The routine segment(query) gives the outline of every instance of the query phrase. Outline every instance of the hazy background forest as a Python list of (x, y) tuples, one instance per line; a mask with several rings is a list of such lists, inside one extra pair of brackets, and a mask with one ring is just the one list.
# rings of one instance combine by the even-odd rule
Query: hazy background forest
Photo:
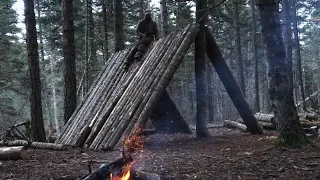
[[(251, 1), (238, 0), (239, 4), (232, 1), (227, 1), (210, 12), (208, 23), (213, 27), (216, 40), (228, 64), (242, 89), (251, 108), (256, 112), (270, 112), (270, 105), (267, 87), (267, 69), (265, 53), (257, 12)], [(0, 7), (0, 128), (0, 132), (17, 122), (30, 120), (30, 107), (29, 103), (30, 83), (26, 50), (23, 10), (23, 0), (0, 0)], [(64, 75), (62, 32), (62, 12), (59, 1), (49, 0), (36, 0), (35, 5), (35, 11), (37, 23), (42, 90), (42, 105), (46, 130), (50, 134), (59, 133), (63, 127)], [(75, 31), (77, 90), (78, 103), (82, 100), (91, 83), (108, 58), (114, 51), (114, 9), (112, 0), (80, 0), (74, 2), (74, 19)], [(320, 57), (320, 2), (316, 0), (294, 0), (290, 9), (290, 15), (292, 30), (290, 41), (293, 47), (294, 97), (296, 104), (303, 99), (302, 91), (305, 98), (320, 90)], [(194, 51), (192, 47), (169, 85), (168, 90), (188, 122), (194, 124), (196, 112), (196, 101), (194, 65)], [(226, 119), (237, 119), (238, 114), (211, 64), (207, 61), (207, 85), (206, 89), (207, 97), (206, 118), (211, 122), (220, 122)], [(123, 0), (124, 28), (125, 46), (129, 47), (137, 40), (135, 36), (135, 27), (137, 23), (143, 16), (143, 12), (148, 9), (152, 11), (154, 19), (161, 28), (161, 13), (159, 1), (141, 0)], [(168, 31), (184, 28), (187, 24), (195, 22), (195, 5), (192, 1), (180, 2), (167, 1), (166, 5), (168, 9)], [(318, 109), (319, 103), (318, 98), (308, 102), (308, 108)], [(220, 2), (216, 0), (208, 0), (208, 5), (211, 6)], [(299, 82), (300, 74), (303, 82), (302, 87)], [(253, 47), (257, 47), (256, 55)], [(301, 59), (301, 69), (299, 64)], [(163, 29), (160, 30), (163, 35)]]

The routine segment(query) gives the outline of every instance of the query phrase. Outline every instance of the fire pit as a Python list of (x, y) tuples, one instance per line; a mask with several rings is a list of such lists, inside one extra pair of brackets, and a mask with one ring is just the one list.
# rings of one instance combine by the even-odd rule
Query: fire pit
[(127, 138), (126, 139), (123, 144), (122, 157), (116, 160), (111, 163), (103, 165), (98, 169), (82, 179), (87, 180), (159, 180), (161, 179), (159, 175), (151, 173), (136, 170), (132, 167), (135, 162), (130, 153), (133, 153), (137, 151), (143, 151), (145, 137), (141, 135), (142, 131), (142, 128), (138, 128), (133, 134), (133, 135)]

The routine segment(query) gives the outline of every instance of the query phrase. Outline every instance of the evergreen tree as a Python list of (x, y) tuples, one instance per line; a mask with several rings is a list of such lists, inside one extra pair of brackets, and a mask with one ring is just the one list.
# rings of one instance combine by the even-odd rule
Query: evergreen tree
[(44, 127), (42, 108), (41, 91), (40, 71), (39, 64), (39, 58), (36, 27), (36, 22), (34, 10), (34, 4), (33, 0), (24, 0), (25, 16), (26, 32), (27, 38), (27, 44), (28, 60), (31, 83), (30, 103), (31, 109), (31, 127), (32, 139), (35, 141), (44, 142), (46, 139)]

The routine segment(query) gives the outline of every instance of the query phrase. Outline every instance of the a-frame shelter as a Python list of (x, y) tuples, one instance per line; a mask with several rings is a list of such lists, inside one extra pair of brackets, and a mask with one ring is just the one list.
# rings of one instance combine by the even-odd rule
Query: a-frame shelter
[[(133, 63), (127, 71), (123, 69), (124, 63), (130, 52), (129, 49), (113, 54), (109, 59), (103, 70), (99, 75), (91, 87), (86, 96), (84, 101), (79, 105), (66, 125), (64, 130), (56, 142), (77, 147), (82, 146), (94, 149), (114, 149), (121, 146), (124, 140), (138, 129), (144, 126), (156, 108), (159, 113), (165, 114), (162, 109), (174, 109), (174, 116), (179, 117), (171, 123), (175, 127), (182, 126), (186, 132), (190, 131), (188, 126), (181, 116), (172, 100), (166, 91), (166, 88), (198, 33), (199, 26), (196, 24), (186, 26), (183, 30), (172, 32), (167, 36), (153, 43), (141, 61)], [(262, 133), (261, 129), (253, 115), (238, 86), (224, 60), (215, 42), (211, 33), (207, 29), (207, 53), (209, 58), (216, 70), (231, 98), (248, 128), (251, 133)]]

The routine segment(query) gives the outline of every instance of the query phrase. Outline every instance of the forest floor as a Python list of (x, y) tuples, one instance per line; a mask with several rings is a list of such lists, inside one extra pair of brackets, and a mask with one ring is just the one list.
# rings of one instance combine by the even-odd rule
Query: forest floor
[[(207, 180), (222, 179), (291, 179), (320, 179), (320, 150), (319, 146), (320, 142), (318, 138), (312, 140), (316, 143), (299, 149), (282, 148), (278, 148), (274, 146), (276, 132), (267, 132), (263, 135), (253, 135), (225, 128), (214, 128), (210, 130), (211, 138), (197, 139), (192, 135), (179, 134), (173, 135), (156, 134), (151, 136), (147, 139), (145, 149), (143, 153), (133, 155), (136, 162), (134, 166), (138, 169), (159, 174), (165, 179), (180, 179), (184, 180), (193, 179), (203, 179)], [(115, 161), (120, 155), (120, 151), (109, 152), (97, 151), (93, 151), (86, 149), (70, 149), (66, 151), (32, 150), (28, 150), (31, 157), (27, 160), (11, 161), (0, 161), (0, 179), (77, 179), (88, 173), (88, 161), (93, 160), (104, 160), (108, 162)], [(100, 164), (91, 166), (93, 169), (97, 168)]]

